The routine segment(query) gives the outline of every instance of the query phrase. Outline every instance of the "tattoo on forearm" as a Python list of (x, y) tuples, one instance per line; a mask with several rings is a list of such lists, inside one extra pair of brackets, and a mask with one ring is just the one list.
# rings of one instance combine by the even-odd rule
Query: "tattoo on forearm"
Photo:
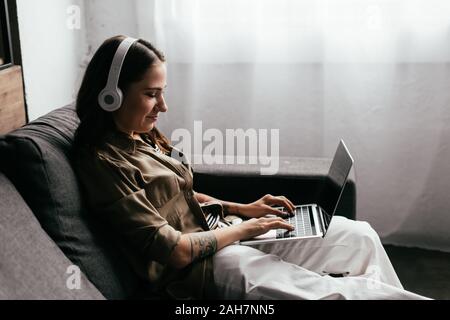
[(191, 262), (194, 262), (198, 260), (202, 259), (213, 254), (217, 251), (217, 240), (215, 236), (212, 232), (202, 232), (204, 233), (194, 234), (189, 236), (190, 243), (191, 247)]

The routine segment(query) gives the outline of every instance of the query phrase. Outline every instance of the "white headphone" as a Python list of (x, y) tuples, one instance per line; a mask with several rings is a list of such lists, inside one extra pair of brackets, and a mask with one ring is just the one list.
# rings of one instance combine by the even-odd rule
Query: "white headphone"
[(118, 85), (119, 79), (121, 72), (122, 67), (126, 56), (128, 52), (131, 47), (138, 39), (128, 37), (121, 42), (114, 56), (109, 73), (108, 80), (106, 86), (100, 93), (98, 97), (98, 102), (101, 108), (108, 112), (112, 112), (117, 110), (121, 107), (123, 99), (123, 94)]

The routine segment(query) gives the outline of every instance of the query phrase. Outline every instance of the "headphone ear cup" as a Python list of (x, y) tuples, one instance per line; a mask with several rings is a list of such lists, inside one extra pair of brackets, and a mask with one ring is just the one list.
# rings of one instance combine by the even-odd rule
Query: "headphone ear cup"
[(117, 97), (117, 102), (118, 104), (117, 109), (118, 109), (122, 106), (123, 100), (123, 94), (121, 89), (119, 88), (116, 89)]
[(106, 89), (105, 89), (99, 94), (98, 98), (98, 102), (101, 108), (107, 112), (111, 112), (115, 111), (119, 109), (122, 103), (122, 97), (123, 97), (122, 93), (120, 89), (118, 89), (114, 91)]
[(113, 58), (110, 68), (107, 81), (106, 86), (99, 94), (97, 98), (99, 104), (102, 109), (108, 112), (112, 112), (117, 110), (121, 107), (123, 100), (123, 95), (122, 91), (118, 88), (121, 70), (123, 64), (128, 51), (131, 47), (138, 39), (128, 37), (120, 43)]

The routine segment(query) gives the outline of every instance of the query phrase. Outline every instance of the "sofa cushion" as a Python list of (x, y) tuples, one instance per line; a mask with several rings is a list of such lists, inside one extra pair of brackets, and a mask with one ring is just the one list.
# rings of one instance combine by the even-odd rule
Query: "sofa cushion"
[(107, 299), (123, 299), (134, 295), (139, 285), (139, 280), (125, 260), (121, 258), (112, 238), (93, 216), (88, 213), (83, 204), (78, 183), (70, 162), (71, 145), (73, 141), (73, 136), (79, 121), (73, 106), (65, 106), (42, 117), (20, 129), (0, 138), (0, 168), (13, 183), (35, 215), (44, 229), (69, 259), (83, 271), (89, 279), (103, 294)]
[(77, 275), (69, 268), (72, 264), (64, 255), (57, 246), (40, 227), (39, 223), (20, 195), (12, 184), (4, 175), (0, 173), (0, 223), (0, 299), (22, 299), (105, 299), (102, 295), (81, 272), (79, 288), (73, 287), (69, 284), (77, 284), (77, 280), (70, 278)]

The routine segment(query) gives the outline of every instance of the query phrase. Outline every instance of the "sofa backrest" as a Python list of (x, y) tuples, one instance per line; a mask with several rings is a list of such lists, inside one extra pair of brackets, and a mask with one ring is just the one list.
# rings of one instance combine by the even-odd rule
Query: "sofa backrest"
[(102, 295), (78, 269), (73, 269), (72, 264), (64, 255), (57, 246), (40, 227), (39, 223), (11, 182), (0, 172), (0, 296), (0, 300), (55, 299), (105, 299)]
[(58, 109), (7, 135), (0, 137), (0, 168), (15, 186), (38, 220), (42, 227), (69, 259), (80, 268), (105, 297), (109, 299), (124, 299), (134, 296), (140, 285), (140, 281), (132, 270), (131, 266), (122, 258), (111, 236), (86, 209), (83, 204), (78, 182), (70, 162), (73, 138), (74, 134), (79, 122), (73, 105)]

